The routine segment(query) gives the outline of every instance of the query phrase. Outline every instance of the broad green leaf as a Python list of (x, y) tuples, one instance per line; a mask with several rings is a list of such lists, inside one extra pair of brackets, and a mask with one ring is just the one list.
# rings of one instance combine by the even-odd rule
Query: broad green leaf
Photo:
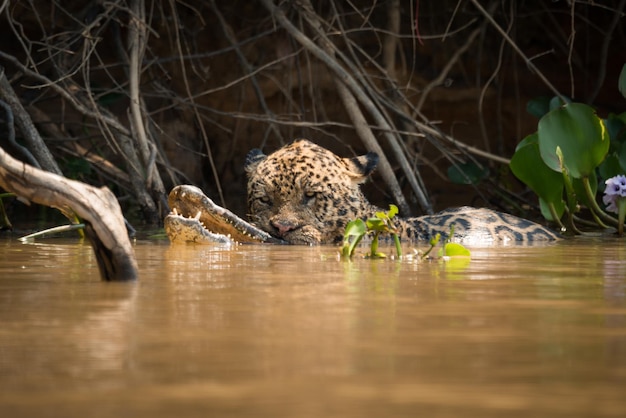
[(545, 96), (539, 96), (541, 97), (534, 98), (528, 101), (526, 108), (527, 112), (532, 115), (539, 119), (543, 116), (550, 111), (550, 98)]
[(345, 236), (357, 236), (364, 235), (366, 232), (366, 226), (364, 221), (360, 219), (356, 219), (352, 221), (351, 221), (346, 225)]
[(521, 142), (511, 160), (510, 167), (514, 175), (534, 191), (538, 196), (546, 201), (555, 204), (562, 201), (563, 189), (563, 179), (561, 174), (549, 168), (543, 161), (540, 154), (538, 142), (538, 136), (536, 133), (528, 136)]
[(356, 219), (351, 221), (346, 225), (346, 229), (344, 235), (344, 239), (342, 248), (341, 253), (344, 257), (351, 257), (353, 254), (355, 249), (365, 234), (366, 232), (366, 226), (364, 221), (360, 219)]
[(438, 254), (440, 257), (445, 255), (451, 257), (470, 257), (470, 251), (460, 244), (452, 242), (445, 244), (443, 248), (440, 249)]
[(536, 132), (533, 134), (531, 134), (527, 136), (521, 141), (517, 144), (515, 151), (519, 150), (519, 149), (531, 144), (538, 144), (538, 136)]
[(381, 231), (385, 230), (386, 226), (383, 220), (379, 218), (368, 218), (366, 222), (367, 229), (371, 230), (372, 231)]
[(597, 117), (593, 109), (585, 104), (571, 103), (547, 113), (539, 122), (538, 129), (538, 140), (541, 157), (550, 168), (556, 171), (561, 171), (559, 161), (556, 154), (557, 147), (561, 150), (563, 157), (563, 164), (572, 177), (577, 178), (588, 176), (604, 159), (608, 151), (610, 143), (607, 131), (601, 119)]
[[(555, 202), (551, 204), (547, 202), (543, 199), (539, 197), (540, 210), (544, 218), (549, 221), (556, 222), (561, 219), (565, 211), (565, 202), (562, 200)], [(552, 205), (557, 218), (552, 215), (552, 211), (550, 209), (550, 205)]]
[(571, 99), (567, 97), (564, 97), (564, 101), (561, 97), (555, 96), (550, 100), (549, 105), (549, 110), (551, 111), (555, 109), (557, 109), (566, 104), (567, 104), (571, 103)]
[(623, 114), (621, 115), (610, 114), (604, 121), (604, 123), (609, 135), (611, 143), (611, 150), (615, 150), (620, 148), (622, 143), (626, 142), (626, 115)]
[(471, 161), (466, 162), (466, 163), (450, 166), (447, 171), (448, 176), (451, 181), (456, 184), (462, 184), (466, 185), (477, 184), (481, 181), (489, 176), (489, 169), (486, 167), (482, 167)]
[[(619, 157), (617, 152), (613, 152), (609, 154), (601, 164), (598, 169), (601, 178), (607, 179), (626, 172), (626, 169), (621, 166)], [(626, 159), (623, 161), (626, 162)]]

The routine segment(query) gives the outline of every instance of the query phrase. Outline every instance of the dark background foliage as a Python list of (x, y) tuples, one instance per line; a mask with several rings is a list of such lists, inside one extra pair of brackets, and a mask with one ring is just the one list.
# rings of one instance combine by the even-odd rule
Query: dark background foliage
[[(218, 0), (190, 2), (171, 0), (63, 1), (0, 1), (0, 63), (2, 74), (32, 120), (63, 174), (92, 184), (110, 186), (130, 213), (150, 224), (158, 223), (167, 211), (166, 194), (174, 184), (191, 183), (201, 186), (214, 201), (245, 214), (244, 158), (252, 147), (269, 152), (297, 137), (306, 137), (344, 156), (377, 150), (388, 164), (380, 167), (367, 193), (377, 204), (398, 203), (405, 214), (417, 214), (461, 204), (491, 206), (517, 213), (534, 200), (510, 174), (507, 163), (520, 139), (536, 129), (537, 120), (525, 110), (527, 102), (535, 97), (562, 95), (594, 106), (601, 115), (624, 110), (624, 102), (617, 90), (617, 78), (626, 58), (623, 1), (463, 1), (373, 0), (273, 1)], [(7, 140), (7, 117), (2, 113), (0, 145), (18, 157), (40, 159), (38, 151), (29, 146), (28, 133), (16, 130), (16, 145)]]

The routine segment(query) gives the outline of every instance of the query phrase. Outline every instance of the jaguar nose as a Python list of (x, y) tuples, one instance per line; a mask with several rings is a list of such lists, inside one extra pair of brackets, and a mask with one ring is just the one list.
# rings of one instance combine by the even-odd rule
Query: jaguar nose
[(272, 221), (271, 222), (272, 226), (278, 231), (278, 235), (282, 237), (289, 232), (294, 230), (297, 229), (297, 224), (294, 223), (289, 221), (281, 220), (274, 220)]

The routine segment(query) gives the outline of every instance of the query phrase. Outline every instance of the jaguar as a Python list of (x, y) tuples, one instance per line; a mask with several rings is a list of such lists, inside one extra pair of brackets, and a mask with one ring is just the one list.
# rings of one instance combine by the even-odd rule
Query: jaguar
[[(376, 168), (379, 158), (377, 154), (371, 152), (361, 156), (344, 158), (306, 139), (298, 139), (267, 155), (257, 149), (250, 151), (245, 162), (248, 197), (247, 205), (249, 222), (216, 205), (198, 189), (192, 186), (178, 186), (170, 194), (170, 206), (175, 211), (166, 218), (166, 231), (171, 240), (215, 242), (215, 237), (207, 235), (206, 228), (223, 235), (230, 235), (238, 242), (281, 242), (312, 245), (337, 243), (342, 241), (346, 225), (351, 219), (371, 217), (382, 210), (370, 203), (361, 191), (361, 185)], [(464, 206), (445, 210), (433, 215), (392, 219), (402, 240), (414, 242), (427, 241), (439, 233), (445, 240), (454, 224), (452, 240), (466, 244), (490, 245), (499, 243), (516, 242), (524, 243), (559, 240), (558, 234), (535, 222), (491, 209)]]

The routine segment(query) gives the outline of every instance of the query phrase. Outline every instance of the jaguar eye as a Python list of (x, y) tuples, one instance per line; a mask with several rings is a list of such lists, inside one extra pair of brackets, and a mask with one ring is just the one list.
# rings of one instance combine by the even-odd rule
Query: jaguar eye
[(269, 205), (271, 204), (271, 200), (269, 196), (265, 195), (264, 196), (258, 197), (257, 200), (258, 201), (263, 204), (265, 205)]
[(317, 192), (312, 191), (308, 191), (304, 193), (304, 201), (307, 202), (313, 199), (317, 196)]

